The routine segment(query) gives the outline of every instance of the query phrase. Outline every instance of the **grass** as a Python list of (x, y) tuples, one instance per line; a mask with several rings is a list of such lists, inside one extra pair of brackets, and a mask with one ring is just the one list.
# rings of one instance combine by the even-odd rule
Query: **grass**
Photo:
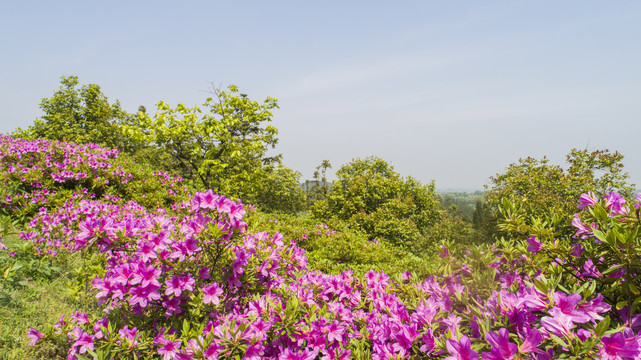
[(76, 277), (73, 269), (77, 269), (83, 263), (79, 256), (64, 256), (54, 260), (40, 258), (36, 255), (32, 245), (23, 241), (14, 234), (3, 238), (4, 243), (8, 249), (0, 251), (0, 360), (49, 359), (66, 359), (68, 344), (60, 343), (39, 343), (37, 347), (30, 346), (27, 331), (32, 327), (44, 333), (46, 329), (59, 320), (62, 314), (70, 315), (77, 310), (84, 311), (90, 314), (97, 314), (97, 308), (90, 294), (86, 296), (82, 291), (74, 293), (72, 289), (76, 286)]

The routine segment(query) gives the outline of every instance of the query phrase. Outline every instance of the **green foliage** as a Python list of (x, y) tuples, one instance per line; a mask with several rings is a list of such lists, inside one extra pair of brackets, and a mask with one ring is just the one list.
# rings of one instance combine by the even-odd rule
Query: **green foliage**
[[(46, 164), (49, 160), (42, 152), (24, 152), (20, 157), (6, 156), (0, 159), (0, 170), (14, 167), (19, 169), (26, 161), (32, 165), (28, 172), (0, 172), (0, 183), (5, 184), (0, 193), (5, 204), (2, 209), (15, 222), (26, 221), (43, 207), (50, 209), (55, 209), (61, 206), (72, 197), (88, 195), (95, 198), (115, 196), (128, 201), (132, 200), (149, 209), (156, 209), (160, 207), (167, 207), (190, 197), (190, 189), (178, 178), (173, 178), (162, 172), (154, 172), (146, 166), (136, 163), (124, 153), (112, 158), (105, 168), (89, 166), (87, 161), (78, 163), (73, 169), (76, 173), (88, 174), (84, 177), (72, 179), (62, 182), (57, 181), (51, 176), (61, 170)], [(64, 142), (52, 147), (52, 159), (62, 162), (63, 154), (70, 149)], [(99, 154), (101, 150), (83, 149), (88, 154)], [(45, 199), (43, 192), (48, 194)]]
[(256, 190), (256, 194), (250, 197), (250, 201), (259, 205), (262, 210), (270, 212), (295, 213), (305, 210), (305, 194), (303, 190), (299, 185), (300, 173), (284, 166), (280, 164), (270, 164), (263, 167), (261, 174), (261, 178), (257, 179), (259, 185)]
[(417, 239), (412, 249), (413, 253), (421, 255), (434, 253), (437, 249), (435, 245), (442, 242), (446, 242), (463, 246), (469, 246), (483, 242), (481, 235), (473, 227), (469, 222), (467, 222), (455, 213), (445, 213), (441, 218), (439, 222), (429, 227), (424, 235)]
[[(497, 236), (512, 234), (512, 235), (527, 234), (526, 227), (536, 226), (536, 221), (555, 224), (554, 232), (558, 234), (571, 235), (573, 231), (569, 224), (582, 193), (589, 191), (604, 193), (616, 191), (629, 195), (633, 188), (625, 182), (629, 175), (623, 171), (622, 156), (619, 152), (578, 150), (574, 149), (567, 155), (568, 171), (556, 165), (550, 165), (547, 158), (539, 160), (529, 157), (509, 166), (505, 173), (490, 178), (493, 185), (486, 194), (486, 205), (492, 213), (488, 226), (490, 234)], [(505, 226), (498, 226), (502, 221)]]
[(22, 240), (13, 234), (15, 229), (6, 230), (2, 241), (8, 249), (0, 251), (0, 319), (0, 359), (53, 359), (64, 358), (67, 354), (64, 342), (47, 344), (39, 349), (28, 345), (29, 340), (26, 335), (29, 328), (34, 326), (43, 327), (57, 321), (62, 313), (70, 314), (75, 310), (83, 310), (89, 313), (95, 312), (95, 302), (91, 296), (73, 295), (68, 289), (73, 279), (72, 271), (80, 265), (80, 256), (62, 254), (53, 258), (40, 256), (31, 242)]
[(409, 248), (415, 240), (425, 233), (429, 226), (437, 222), (440, 216), (438, 198), (434, 191), (434, 183), (426, 186), (411, 177), (403, 178), (384, 160), (374, 157), (363, 159), (357, 159), (341, 167), (337, 172), (337, 179), (333, 184), (326, 199), (317, 202), (311, 212), (319, 219), (336, 218), (347, 222), (366, 232), (370, 237), (385, 240), (392, 245)]
[(262, 103), (249, 99), (246, 94), (241, 94), (236, 86), (228, 86), (228, 92), (214, 88), (215, 98), (208, 98), (203, 105), (204, 113), (199, 106), (187, 107), (181, 104), (174, 108), (162, 101), (158, 103), (156, 114), (152, 117), (141, 111), (132, 123), (123, 125), (122, 129), (139, 143), (156, 146), (174, 158), (181, 165), (178, 169), (182, 175), (203, 187), (225, 195), (247, 199), (247, 194), (255, 194), (263, 164), (271, 163), (278, 159), (265, 156), (268, 149), (277, 143), (277, 128), (265, 124), (271, 121), (272, 115), (271, 110), (278, 107), (276, 99), (267, 97)]
[(448, 192), (440, 194), (440, 199), (441, 209), (453, 212), (467, 222), (472, 222), (475, 210), (475, 207), (478, 202), (483, 200), (484, 193), (481, 191), (477, 191), (473, 193), (463, 192)]
[(327, 179), (327, 171), (332, 167), (329, 160), (323, 160), (321, 164), (317, 166), (313, 176), (313, 180), (306, 180), (304, 186), (307, 203), (307, 208), (310, 209), (317, 202), (327, 198), (331, 186)]
[(92, 143), (111, 148), (123, 148), (126, 142), (118, 130), (117, 124), (127, 121), (131, 117), (121, 107), (118, 101), (110, 105), (107, 97), (102, 92), (100, 86), (93, 84), (84, 85), (78, 89), (79, 82), (76, 76), (63, 76), (59, 90), (54, 93), (52, 97), (42, 99), (40, 107), (44, 114), (41, 119), (35, 120), (34, 124), (25, 130), (19, 129), (12, 135), (20, 138), (33, 140), (38, 139), (57, 140), (77, 143), (79, 144)]
[(432, 257), (421, 258), (402, 248), (395, 248), (377, 240), (370, 240), (367, 234), (352, 228), (342, 221), (334, 219), (328, 224), (320, 223), (315, 219), (304, 216), (295, 216), (287, 214), (268, 214), (257, 212), (248, 214), (246, 218), (250, 227), (249, 232), (261, 230), (271, 233), (278, 232), (282, 234), (284, 238), (296, 241), (298, 246), (306, 250), (306, 255), (309, 262), (308, 267), (330, 274), (337, 274), (350, 269), (354, 271), (355, 275), (361, 276), (369, 270), (382, 271), (391, 276), (396, 276), (410, 269), (419, 276), (428, 277), (435, 269)]

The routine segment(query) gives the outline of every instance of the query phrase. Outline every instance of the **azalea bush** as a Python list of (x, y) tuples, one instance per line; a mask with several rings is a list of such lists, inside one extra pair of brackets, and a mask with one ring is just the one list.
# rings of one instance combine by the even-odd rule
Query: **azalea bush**
[[(66, 316), (47, 330), (30, 330), (31, 343), (47, 342), (62, 337), (68, 340), (70, 358), (141, 358), (186, 359), (249, 358), (311, 359), (320, 358), (374, 358), (510, 359), (521, 358), (550, 359), (578, 357), (640, 358), (636, 324), (624, 321), (623, 312), (633, 310), (612, 306), (607, 297), (596, 292), (594, 285), (565, 283), (563, 277), (545, 267), (536, 269), (531, 265), (548, 250), (537, 239), (528, 239), (528, 248), (509, 247), (507, 243), (472, 250), (443, 246), (440, 256), (444, 265), (440, 272), (426, 279), (407, 272), (394, 279), (383, 272), (370, 271), (358, 278), (350, 270), (334, 276), (308, 269), (304, 251), (278, 234), (246, 234), (242, 205), (210, 192), (196, 194), (192, 201), (181, 205), (179, 215), (169, 217), (162, 212), (150, 213), (139, 207), (123, 208), (94, 204), (79, 212), (89, 213), (88, 217), (60, 223), (60, 228), (69, 227), (62, 247), (74, 251), (98, 251), (107, 257), (106, 273), (91, 280), (95, 296), (100, 299), (106, 315), (94, 319), (80, 312)], [(37, 234), (43, 232), (38, 220), (31, 222)]]
[(0, 181), (4, 187), (0, 193), (3, 197), (1, 206), (4, 212), (16, 219), (28, 220), (43, 207), (53, 209), (60, 206), (73, 196), (78, 196), (96, 199), (113, 196), (140, 204), (151, 209), (162, 207), (170, 208), (172, 203), (189, 198), (190, 190), (182, 180), (160, 171), (154, 172), (134, 163), (131, 159), (123, 155), (116, 149), (106, 149), (93, 144), (80, 145), (56, 141), (39, 140), (27, 141), (7, 136), (0, 135)]
[(437, 255), (426, 248), (421, 257), (403, 248), (396, 248), (376, 239), (370, 239), (366, 233), (350, 227), (348, 223), (335, 219), (325, 223), (303, 215), (295, 216), (288, 214), (267, 214), (259, 212), (249, 212), (247, 218), (251, 229), (258, 229), (272, 233), (279, 232), (286, 238), (296, 240), (298, 246), (306, 250), (306, 254), (310, 268), (319, 270), (327, 274), (339, 274), (347, 270), (353, 271), (355, 275), (360, 276), (371, 270), (378, 271), (383, 271), (391, 277), (399, 276), (409, 268), (418, 275), (426, 277), (433, 273), (436, 268), (433, 259)]
[[(321, 271), (331, 259), (354, 263), (394, 254), (394, 247), (380, 246), (373, 240), (362, 246), (347, 232), (322, 223), (287, 221), (282, 234), (276, 231), (277, 217), (265, 222), (243, 203), (209, 191), (173, 196), (155, 207), (132, 200), (126, 192), (85, 193), (76, 183), (64, 181), (61, 189), (71, 190), (53, 206), (40, 206), (19, 235), (30, 251), (48, 259), (79, 255), (83, 262), (78, 268), (77, 282), (96, 302), (97, 312), (76, 309), (48, 326), (31, 327), (27, 335), (36, 348), (61, 349), (69, 359), (260, 359), (356, 359), (427, 358), (454, 360), (473, 359), (553, 359), (572, 358), (641, 359), (639, 324), (639, 195), (633, 201), (613, 192), (601, 197), (588, 192), (577, 199), (580, 208), (571, 225), (577, 231), (570, 237), (563, 237), (535, 222), (519, 237), (478, 245), (443, 240), (438, 246), (431, 265), (419, 270), (409, 263), (406, 271), (356, 271), (330, 266)], [(3, 175), (16, 193), (4, 198), (10, 212), (41, 188), (33, 184), (38, 170), (55, 180), (52, 170), (57, 164), (75, 166), (45, 144), (35, 145), (7, 138), (10, 146), (3, 158)], [(51, 153), (62, 157), (41, 170), (24, 159), (41, 159)], [(111, 157), (103, 169), (92, 173), (93, 179), (124, 175), (112, 171)], [(56, 197), (51, 191), (34, 204), (51, 204)], [(83, 148), (82, 155), (98, 156), (100, 149)], [(167, 193), (178, 185), (167, 175)], [(54, 149), (74, 146), (56, 142)], [(132, 188), (143, 179), (132, 177)], [(17, 168), (25, 176), (16, 179)]]

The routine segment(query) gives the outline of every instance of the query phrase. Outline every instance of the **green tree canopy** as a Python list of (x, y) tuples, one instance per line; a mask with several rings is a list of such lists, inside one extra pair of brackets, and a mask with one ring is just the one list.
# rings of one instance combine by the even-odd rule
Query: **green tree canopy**
[[(501, 229), (514, 234), (526, 234), (537, 228), (545, 227), (552, 229), (551, 236), (572, 235), (574, 230), (570, 227), (570, 220), (576, 212), (581, 194), (591, 191), (602, 196), (612, 190), (630, 196), (634, 188), (627, 184), (628, 173), (624, 172), (622, 163), (623, 155), (617, 152), (612, 153), (607, 150), (590, 152), (586, 150), (572, 149), (567, 156), (568, 170), (556, 165), (551, 165), (546, 157), (540, 160), (529, 157), (510, 165), (505, 172), (489, 179), (493, 184), (486, 194), (487, 207), (493, 214), (495, 220), (502, 224)], [(490, 225), (490, 231), (496, 234), (498, 230)]]
[(171, 156), (179, 165), (178, 169), (183, 176), (193, 181), (198, 187), (211, 189), (226, 196), (239, 198), (249, 202), (259, 202), (263, 199), (273, 205), (273, 198), (264, 194), (266, 178), (277, 182), (269, 185), (282, 191), (284, 187), (294, 190), (288, 185), (297, 177), (295, 173), (285, 171), (280, 165), (280, 156), (268, 156), (267, 150), (276, 146), (278, 130), (269, 124), (273, 115), (271, 111), (278, 107), (276, 99), (268, 97), (262, 102), (251, 100), (247, 95), (240, 93), (236, 86), (232, 85), (226, 90), (214, 89), (214, 97), (207, 98), (202, 106), (188, 107), (179, 103), (174, 109), (162, 101), (157, 104), (157, 112), (152, 116), (140, 110), (137, 118), (129, 124), (121, 125), (124, 132), (140, 143), (155, 146)]
[(411, 177), (405, 178), (396, 173), (390, 164), (376, 156), (363, 159), (357, 159), (341, 167), (336, 173), (337, 179), (333, 184), (326, 199), (318, 201), (312, 209), (314, 216), (323, 219), (335, 218), (349, 222), (362, 229), (375, 238), (383, 239), (394, 245), (408, 247), (427, 231), (428, 227), (438, 221), (440, 216), (438, 198), (434, 190), (434, 184), (424, 185)]
[(79, 82), (76, 76), (61, 77), (61, 86), (51, 97), (42, 99), (40, 107), (44, 114), (41, 118), (35, 120), (34, 124), (25, 130), (19, 129), (12, 135), (22, 138), (31, 140), (41, 138), (51, 140), (58, 140), (82, 144), (87, 143), (95, 143), (102, 146), (113, 148), (123, 148), (125, 140), (118, 130), (117, 124), (127, 121), (131, 116), (122, 109), (118, 101), (110, 104), (107, 97), (102, 93), (100, 86), (93, 84), (84, 85), (78, 88)]

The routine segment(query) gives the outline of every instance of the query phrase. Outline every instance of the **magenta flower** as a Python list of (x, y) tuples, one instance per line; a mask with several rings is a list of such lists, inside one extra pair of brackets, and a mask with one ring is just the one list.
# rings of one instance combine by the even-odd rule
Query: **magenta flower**
[(450, 255), (450, 253), (447, 247), (446, 246), (442, 246), (440, 247), (442, 251), (439, 253), (439, 257), (449, 257)]
[(338, 321), (334, 321), (332, 324), (328, 325), (327, 330), (327, 338), (329, 342), (335, 341), (342, 342), (343, 338), (343, 334), (345, 333), (346, 329), (345, 327), (341, 325)]
[(182, 277), (178, 276), (174, 276), (170, 279), (167, 279), (165, 282), (166, 287), (165, 291), (165, 295), (173, 295), (177, 297), (180, 297), (183, 291), (187, 290), (188, 291), (193, 291), (193, 287), (195, 284), (195, 280), (189, 275)]
[(202, 287), (202, 290), (204, 294), (203, 303), (208, 304), (208, 303), (212, 303), (217, 306), (220, 302), (219, 296), (223, 294), (223, 290), (215, 283), (210, 284), (212, 285)]
[(541, 317), (541, 324), (546, 330), (555, 335), (561, 337), (565, 337), (572, 338), (572, 328), (574, 328), (574, 324), (570, 318), (561, 313), (560, 313), (552, 317)]
[(592, 229), (588, 226), (582, 223), (580, 219), (578, 214), (573, 215), (576, 217), (572, 220), (571, 225), (578, 229), (574, 236), (575, 238), (580, 237), (583, 239), (587, 239), (588, 237), (592, 236)]
[(164, 344), (161, 348), (158, 349), (158, 353), (163, 356), (163, 360), (170, 360), (174, 358), (177, 354), (178, 350), (179, 350), (181, 345), (181, 341), (177, 341), (173, 342), (166, 340)]
[(610, 193), (604, 196), (604, 198), (606, 201), (606, 207), (610, 212), (610, 216), (623, 215), (629, 213), (629, 208), (625, 205), (626, 201), (624, 197), (619, 194), (614, 192), (610, 192)]
[(132, 279), (130, 282), (131, 285), (141, 284), (141, 286), (145, 287), (150, 284), (157, 287), (161, 286), (157, 278), (161, 275), (162, 271), (160, 269), (156, 269), (153, 265), (146, 266), (142, 263), (139, 263), (138, 267), (133, 271)]
[(509, 342), (509, 331), (504, 328), (500, 328), (498, 334), (489, 331), (486, 335), (486, 339), (492, 346), (490, 353), (483, 353), (481, 357), (485, 360), (504, 360), (511, 359), (513, 355), (517, 354), (518, 349), (517, 345), (513, 343)]
[(83, 354), (88, 350), (94, 350), (94, 342), (93, 342), (95, 337), (81, 330), (80, 329), (81, 333), (80, 335), (77, 339), (72, 345), (72, 347), (80, 347), (77, 349), (78, 353)]
[(607, 354), (613, 356), (619, 356), (625, 358), (636, 358), (640, 354), (640, 350), (638, 341), (636, 336), (625, 338), (623, 333), (616, 333), (609, 336), (603, 336), (601, 340), (602, 340), (603, 346), (602, 350)]
[(538, 353), (542, 353), (543, 351), (537, 348), (542, 341), (542, 336), (538, 329), (532, 327), (527, 333), (525, 339), (519, 348), (519, 353), (531, 353), (533, 352)]
[(287, 347), (283, 352), (279, 355), (278, 360), (312, 360), (316, 358), (318, 351), (312, 351), (305, 349), (301, 352), (295, 352)]
[(34, 346), (44, 335), (37, 330), (33, 328), (29, 328), (27, 335), (31, 340), (28, 344)]
[(576, 294), (567, 295), (563, 292), (557, 291), (554, 295), (555, 302), (556, 304), (549, 312), (551, 315), (556, 317), (557, 315), (562, 314), (568, 317), (572, 322), (577, 323), (584, 323), (590, 321), (591, 317), (587, 313), (586, 311), (581, 309), (577, 309), (578, 304), (582, 298), (580, 294)]
[(579, 209), (586, 209), (586, 208), (595, 206), (599, 201), (599, 199), (595, 196), (593, 192), (589, 191), (588, 193), (585, 193), (580, 196), (580, 204), (576, 207)]
[(459, 341), (452, 339), (448, 339), (446, 343), (447, 349), (452, 356), (447, 357), (443, 360), (478, 360), (479, 356), (477, 352), (471, 349), (471, 341), (468, 337), (464, 335)]
[(531, 254), (535, 254), (538, 252), (543, 248), (542, 244), (538, 241), (536, 239), (534, 236), (527, 239), (527, 243), (530, 245), (527, 249), (527, 251), (533, 253)]
[(593, 262), (591, 258), (590, 258), (584, 263), (583, 267), (584, 271), (581, 274), (581, 276), (588, 277), (596, 278), (600, 278), (603, 276), (596, 267)]

